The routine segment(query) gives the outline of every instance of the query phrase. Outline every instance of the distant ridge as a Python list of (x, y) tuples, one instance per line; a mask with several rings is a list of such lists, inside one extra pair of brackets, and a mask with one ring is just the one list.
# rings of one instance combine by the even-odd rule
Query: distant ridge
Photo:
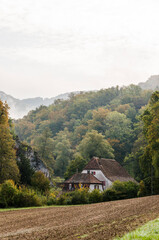
[[(40, 106), (42, 105), (47, 106), (48, 106), (54, 103), (55, 100), (60, 99), (65, 100), (69, 98), (69, 95), (72, 93), (67, 93), (61, 94), (51, 98), (44, 98), (38, 97), (34, 98), (22, 99), (23, 100), (17, 99), (15, 98), (10, 95), (7, 94), (2, 91), (0, 91), (0, 100), (4, 101), (2, 102), (6, 101), (10, 108), (9, 113), (11, 118), (12, 118), (16, 119), (21, 118), (29, 112), (29, 111), (34, 110)], [(78, 94), (78, 92), (73, 92), (73, 94)]]
[(159, 90), (159, 75), (154, 75), (150, 77), (146, 82), (142, 82), (138, 84), (142, 89), (147, 90)]

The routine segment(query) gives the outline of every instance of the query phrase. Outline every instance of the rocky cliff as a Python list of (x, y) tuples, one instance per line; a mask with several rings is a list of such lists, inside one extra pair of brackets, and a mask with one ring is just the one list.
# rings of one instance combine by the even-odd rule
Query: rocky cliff
[(33, 170), (36, 171), (42, 171), (49, 179), (50, 175), (49, 171), (44, 163), (39, 157), (37, 153), (31, 147), (27, 145), (22, 143), (18, 138), (19, 137), (16, 137), (15, 142), (16, 142), (15, 149), (16, 149), (17, 161), (21, 162), (25, 159), (29, 160), (30, 165)]

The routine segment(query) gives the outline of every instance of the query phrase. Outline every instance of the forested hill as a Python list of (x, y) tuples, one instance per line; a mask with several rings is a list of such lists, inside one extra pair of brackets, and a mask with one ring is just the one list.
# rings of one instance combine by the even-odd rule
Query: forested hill
[[(123, 165), (125, 157), (129, 155), (134, 147), (134, 144), (137, 139), (141, 131), (138, 116), (142, 112), (142, 107), (147, 104), (152, 93), (151, 91), (143, 90), (138, 86), (130, 85), (130, 86), (121, 88), (115, 87), (94, 92), (81, 93), (76, 95), (72, 94), (68, 100), (58, 100), (52, 105), (48, 107), (42, 106), (31, 112), (22, 119), (15, 122), (15, 130), (20, 139), (27, 142), (33, 146), (35, 150), (39, 153), (41, 158), (47, 163), (48, 167), (53, 169), (56, 175), (67, 176), (66, 169), (68, 173), (78, 166), (69, 166), (70, 162), (72, 159), (76, 160), (70, 163), (78, 164), (79, 171), (86, 162), (85, 161), (94, 155), (101, 157), (113, 157)], [(139, 174), (138, 173), (134, 173), (131, 161), (128, 165), (129, 170), (134, 176)]]

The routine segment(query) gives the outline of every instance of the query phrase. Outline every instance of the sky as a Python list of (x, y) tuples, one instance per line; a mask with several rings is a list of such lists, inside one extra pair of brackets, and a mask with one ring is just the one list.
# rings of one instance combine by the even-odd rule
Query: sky
[(147, 80), (150, 76), (159, 74), (159, 0), (49, 0), (0, 0), (0, 90), (15, 97), (20, 99), (39, 96), (44, 97), (52, 97), (66, 92), (96, 90), (118, 85), (120, 86), (139, 83)]

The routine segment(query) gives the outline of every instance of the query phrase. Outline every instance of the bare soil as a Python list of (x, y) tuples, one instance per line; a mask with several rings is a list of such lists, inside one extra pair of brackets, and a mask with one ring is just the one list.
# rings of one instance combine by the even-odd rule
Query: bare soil
[(0, 212), (0, 240), (9, 240), (13, 239), (20, 240), (62, 240), (60, 239), (71, 240), (82, 239), (86, 240), (90, 239), (101, 240), (105, 239), (107, 240), (112, 239), (116, 236), (120, 236), (127, 232), (133, 230), (149, 221), (159, 217), (159, 195), (156, 196), (109, 202), (87, 205), (76, 206), (60, 207), (41, 208), (24, 210)]

